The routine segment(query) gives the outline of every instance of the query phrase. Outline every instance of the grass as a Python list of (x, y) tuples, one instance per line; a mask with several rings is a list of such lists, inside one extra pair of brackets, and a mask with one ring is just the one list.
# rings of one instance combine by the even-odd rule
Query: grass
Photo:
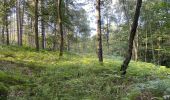
[(64, 57), (61, 59), (58, 58), (58, 52), (48, 51), (42, 50), (37, 53), (34, 49), (26, 48), (20, 48), (12, 46), (0, 46), (0, 100), (56, 100), (119, 100), (150, 100), (156, 98), (155, 100), (162, 100), (166, 96), (170, 95), (169, 86), (170, 88), (170, 70), (164, 66), (156, 66), (150, 63), (138, 62), (131, 62), (129, 66), (127, 75), (124, 78), (120, 76), (119, 69), (122, 61), (115, 59), (106, 58), (103, 65), (99, 64), (95, 56), (85, 55), (80, 55), (67, 52), (64, 53)]

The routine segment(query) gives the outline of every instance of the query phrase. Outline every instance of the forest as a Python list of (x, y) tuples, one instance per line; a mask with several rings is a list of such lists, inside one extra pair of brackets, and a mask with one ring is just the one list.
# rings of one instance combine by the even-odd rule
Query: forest
[(170, 100), (170, 17), (170, 0), (0, 0), (0, 100)]

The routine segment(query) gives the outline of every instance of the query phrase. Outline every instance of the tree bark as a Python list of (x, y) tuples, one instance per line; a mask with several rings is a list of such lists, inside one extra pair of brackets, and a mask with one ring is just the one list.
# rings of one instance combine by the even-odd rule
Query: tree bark
[(70, 43), (71, 45), (70, 41), (71, 43), (70, 39), (69, 30), (67, 28), (66, 32), (67, 30), (66, 34), (67, 32), (67, 51), (70, 51)]
[(4, 22), (3, 20), (2, 31), (2, 44), (6, 43), (5, 42), (5, 33), (4, 35), (5, 29)]
[(41, 24), (42, 38), (42, 49), (45, 49), (46, 48), (46, 44), (45, 46), (46, 43), (45, 40), (46, 42), (45, 35), (45, 29), (44, 16), (44, 0), (41, 0), (41, 15), (42, 13), (41, 18)]
[[(6, 34), (7, 38), (6, 36), (7, 40), (6, 41), (7, 45), (11, 44), (9, 42), (9, 36), (8, 23), (8, 13), (6, 11), (5, 18), (5, 24), (6, 30)], [(6, 5), (6, 0), (5, 3)]]
[(36, 50), (39, 51), (39, 43), (38, 30), (38, 0), (35, 0), (35, 25), (34, 23), (35, 31), (35, 40)]
[(59, 29), (60, 37), (61, 35), (60, 40), (60, 50), (59, 57), (62, 57), (63, 56), (64, 42), (63, 28), (62, 25), (62, 14), (60, 13), (62, 13), (61, 9), (62, 5), (61, 6), (62, 0), (58, 0), (58, 22), (59, 26), (58, 24)]
[(142, 4), (142, 0), (137, 0), (136, 10), (135, 13), (133, 23), (131, 27), (130, 35), (129, 38), (128, 47), (128, 51), (125, 59), (121, 67), (122, 75), (125, 75), (126, 74), (126, 70), (130, 61), (132, 56), (133, 44), (134, 39), (136, 34), (136, 30), (138, 25), (138, 21), (140, 13), (140, 9)]
[(101, 34), (102, 36), (101, 31), (101, 17), (100, 6), (100, 2), (101, 4), (100, 0), (96, 0), (97, 6), (96, 4), (96, 8), (97, 14), (96, 12), (97, 16), (96, 14), (97, 22), (97, 53), (99, 61), (99, 62), (103, 62), (103, 57), (102, 44), (102, 38)]
[(8, 15), (6, 13), (5, 18), (5, 23), (6, 29), (7, 41), (6, 40), (7, 45), (11, 44), (9, 42), (9, 36), (8, 23)]
[(21, 46), (22, 46), (22, 40), (23, 28), (23, 24), (24, 10), (24, 5), (23, 7), (23, 11), (21, 15), (21, 7), (20, 9), (21, 1), (19, 0), (17, 0), (16, 5), (16, 10), (17, 24), (17, 31), (18, 45)]
[(57, 50), (57, 29), (56, 31), (57, 28), (57, 22), (55, 22), (54, 25), (56, 28), (56, 29), (53, 30), (54, 35), (53, 42), (53, 49), (54, 51)]
[(19, 11), (19, 0), (17, 0), (16, 3), (16, 15), (17, 27), (17, 39), (19, 47), (20, 45), (20, 30), (19, 32), (20, 27), (19, 20), (20, 20), (19, 16), (20, 18)]
[(106, 37), (107, 45), (108, 55), (109, 53), (109, 47), (110, 49), (109, 44), (109, 32), (110, 24), (108, 14), (107, 16), (107, 30), (106, 34), (107, 32)]
[[(3, 4), (4, 2), (3, 6), (5, 9), (5, 10), (4, 14), (5, 12), (4, 19), (3, 23), (5, 27), (6, 36), (7, 40), (6, 38), (6, 44), (9, 45), (9, 38), (8, 25), (8, 13), (7, 8), (6, 4), (7, 6), (7, 1), (5, 0), (4, 0)], [(5, 40), (5, 39), (4, 38), (4, 40)]]
[(23, 22), (24, 18), (24, 16), (25, 6), (24, 8), (25, 4), (25, 0), (23, 0), (23, 4), (22, 13), (20, 9), (19, 11), (19, 15), (21, 16), (20, 19), (20, 46), (24, 45), (23, 44), (23, 24), (24, 20)]
[(145, 42), (145, 62), (147, 62), (147, 57), (148, 45), (148, 33), (146, 28), (145, 37), (146, 41)]
[(133, 57), (134, 55), (133, 60), (136, 61), (138, 60), (138, 34), (137, 32), (133, 42), (133, 51), (132, 49), (133, 53)]

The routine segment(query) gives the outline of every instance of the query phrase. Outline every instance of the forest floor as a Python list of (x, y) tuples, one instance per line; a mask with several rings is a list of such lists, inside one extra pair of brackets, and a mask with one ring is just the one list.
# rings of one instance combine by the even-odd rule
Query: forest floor
[(99, 64), (95, 56), (89, 55), (80, 55), (67, 52), (64, 53), (64, 57), (61, 59), (58, 58), (58, 52), (48, 51), (42, 50), (37, 53), (34, 49), (26, 48), (10, 47), (4, 46), (0, 46), (0, 100), (164, 100), (170, 100), (170, 70), (164, 66), (155, 66), (154, 64), (141, 62), (131, 62), (128, 69), (126, 77), (121, 77), (119, 71), (122, 61), (115, 59), (105, 59), (103, 65)]

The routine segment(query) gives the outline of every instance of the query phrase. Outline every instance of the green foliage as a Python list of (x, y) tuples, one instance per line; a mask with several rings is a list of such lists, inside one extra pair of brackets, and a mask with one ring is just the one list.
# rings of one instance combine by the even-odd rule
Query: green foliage
[(170, 73), (170, 70), (163, 66), (156, 66), (150, 63), (136, 62), (132, 62), (129, 66), (127, 76), (124, 78), (120, 76), (119, 71), (120, 66), (122, 62), (112, 57), (104, 60), (104, 64), (102, 65), (98, 63), (96, 57), (92, 55), (82, 55), (74, 54), (66, 51), (64, 57), (61, 59), (58, 58), (58, 52), (48, 51), (44, 50), (37, 52), (33, 49), (27, 48), (26, 47), (20, 48), (14, 47), (0, 46), (0, 83), (0, 91), (4, 91), (3, 92), (5, 96), (0, 97), (11, 100), (27, 100), (28, 98), (31, 100), (56, 100), (60, 99), (69, 100), (80, 100), (84, 99), (91, 100), (104, 100), (102, 99), (111, 100), (139, 100), (138, 98), (163, 98), (163, 96), (169, 94), (169, 85), (170, 83), (168, 74)]
[[(170, 83), (169, 79), (161, 80), (157, 79), (157, 80), (150, 81), (143, 83), (139, 83), (131, 86), (134, 88), (128, 93), (128, 96), (133, 100), (140, 97), (144, 99), (149, 98), (150, 98), (150, 99), (154, 97), (154, 98), (158, 98), (162, 100), (161, 98), (165, 95), (169, 95), (169, 91)], [(143, 97), (140, 96), (144, 95), (143, 96)], [(145, 96), (147, 97), (144, 97)]]
[(6, 86), (4, 85), (5, 84), (0, 82), (0, 100), (6, 100), (8, 94), (8, 90)]

